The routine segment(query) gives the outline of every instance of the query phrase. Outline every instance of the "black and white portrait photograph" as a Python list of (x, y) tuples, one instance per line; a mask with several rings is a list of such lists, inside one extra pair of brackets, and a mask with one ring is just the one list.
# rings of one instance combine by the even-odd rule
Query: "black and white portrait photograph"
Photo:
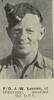
[(52, 79), (54, 76), (53, 59), (53, 36), (52, 13), (52, 0), (0, 0), (0, 79)]

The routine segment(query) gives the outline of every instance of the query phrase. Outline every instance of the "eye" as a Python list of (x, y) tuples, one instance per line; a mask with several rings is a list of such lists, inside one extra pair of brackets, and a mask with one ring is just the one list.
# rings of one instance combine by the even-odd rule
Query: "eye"
[(15, 29), (15, 33), (17, 34), (21, 32), (23, 30), (21, 29)]
[(34, 31), (30, 29), (26, 29), (26, 30), (30, 35), (33, 31), (34, 33)]

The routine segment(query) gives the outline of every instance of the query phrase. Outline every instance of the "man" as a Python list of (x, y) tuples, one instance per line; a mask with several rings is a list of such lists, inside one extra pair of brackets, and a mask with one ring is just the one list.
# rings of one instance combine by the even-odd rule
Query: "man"
[(45, 31), (45, 29), (42, 24), (43, 20), (41, 13), (35, 8), (31, 5), (30, 5), (27, 3), (19, 3), (21, 4), (14, 5), (6, 4), (5, 9), (6, 14), (8, 23), (7, 32), (9, 36), (10, 37), (13, 44), (13, 48), (12, 52), (7, 58), (3, 59), (0, 61), (1, 65), (0, 72), (0, 78), (18, 79), (23, 79), (21, 78), (27, 79), (31, 79), (48, 78), (52, 78), (53, 76), (53, 68), (52, 61), (45, 57), (41, 55), (38, 49), (38, 41), (39, 41), (43, 38)]

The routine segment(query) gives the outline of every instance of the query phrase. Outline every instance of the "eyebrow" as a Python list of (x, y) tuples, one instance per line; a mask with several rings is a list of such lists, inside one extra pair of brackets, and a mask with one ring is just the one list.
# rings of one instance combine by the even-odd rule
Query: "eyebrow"
[[(26, 28), (27, 31), (29, 31), (33, 32), (34, 30), (31, 28)], [(15, 28), (15, 30), (23, 29), (21, 28), (23, 27), (19, 27)]]
[(17, 28), (14, 30), (18, 31), (23, 29), (22, 28)]
[(35, 30), (28, 28), (26, 30), (31, 32), (35, 32), (33, 31)]
[[(33, 27), (30, 27), (26, 28), (26, 31), (29, 32), (33, 32), (35, 31), (31, 28)], [(16, 27), (15, 30), (17, 31), (21, 31), (22, 29), (22, 27)]]

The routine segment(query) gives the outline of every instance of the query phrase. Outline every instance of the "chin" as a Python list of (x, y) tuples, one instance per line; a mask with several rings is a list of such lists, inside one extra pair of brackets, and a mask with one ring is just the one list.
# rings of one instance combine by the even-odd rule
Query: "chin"
[(12, 48), (16, 51), (14, 52), (17, 52), (18, 55), (27, 55), (31, 53), (31, 48), (25, 47), (26, 48), (21, 48), (18, 46), (19, 47), (15, 46)]
[(32, 51), (24, 50), (26, 49), (21, 50), (23, 49), (18, 49), (17, 51), (19, 55), (27, 55)]
[(18, 50), (18, 53), (25, 54), (29, 54), (29, 51), (22, 50)]

